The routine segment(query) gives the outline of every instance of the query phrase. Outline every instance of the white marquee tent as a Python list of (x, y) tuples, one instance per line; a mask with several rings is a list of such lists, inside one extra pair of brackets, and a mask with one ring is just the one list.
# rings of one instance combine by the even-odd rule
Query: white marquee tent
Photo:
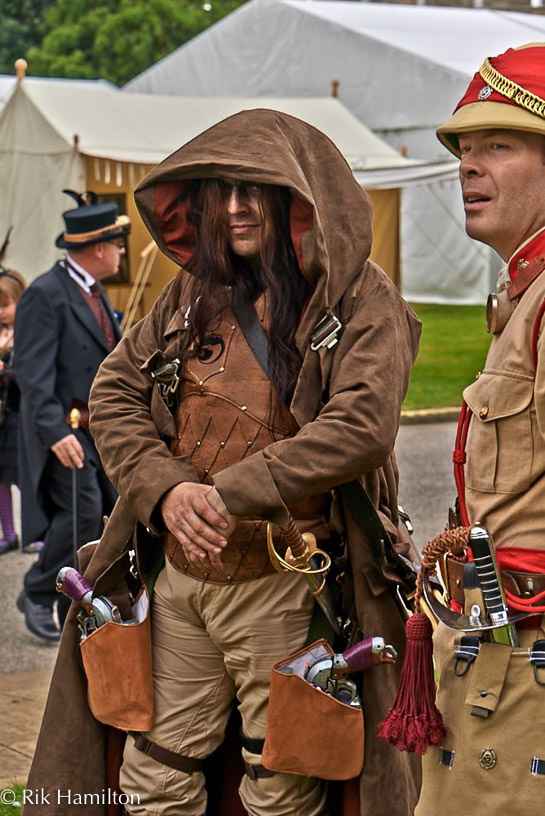
[[(61, 212), (71, 206), (61, 189), (101, 189), (109, 193), (118, 191), (130, 197), (136, 183), (152, 166), (211, 125), (241, 110), (267, 106), (302, 118), (326, 133), (337, 145), (349, 163), (358, 181), (365, 187), (382, 190), (419, 182), (423, 178), (452, 177), (456, 162), (425, 162), (406, 159), (370, 131), (337, 100), (327, 97), (320, 99), (274, 99), (246, 98), (184, 98), (139, 94), (125, 94), (105, 82), (25, 78), (19, 83), (0, 115), (0, 183), (3, 193), (0, 203), (0, 240), (13, 225), (7, 261), (31, 278), (48, 268), (59, 253), (54, 247), (54, 238), (62, 230)], [(387, 235), (387, 224), (381, 231)]]
[[(434, 136), (434, 128), (447, 118), (485, 56), (497, 54), (509, 47), (545, 39), (545, 16), (489, 10), (321, 0), (251, 0), (131, 81), (123, 89), (129, 92), (194, 95), (316, 96), (329, 93), (333, 79), (338, 81), (339, 100), (366, 125), (396, 148), (406, 147), (409, 156), (429, 159), (446, 154)], [(464, 232), (464, 221), (457, 181), (441, 182), (404, 190), (402, 210), (402, 278), (404, 295), (419, 301), (482, 302), (488, 293), (493, 270), (499, 265), (497, 257), (485, 247), (469, 241)]]

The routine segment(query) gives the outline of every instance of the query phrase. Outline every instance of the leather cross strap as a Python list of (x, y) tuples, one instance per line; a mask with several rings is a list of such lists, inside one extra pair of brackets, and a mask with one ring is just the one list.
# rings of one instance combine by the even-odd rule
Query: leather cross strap
[(166, 766), (188, 774), (192, 774), (201, 770), (204, 764), (204, 760), (182, 755), (158, 745), (149, 740), (141, 734), (135, 736), (134, 744), (136, 748), (162, 764)]
[(269, 339), (259, 320), (252, 303), (245, 291), (239, 288), (233, 288), (232, 307), (234, 313), (239, 323), (242, 332), (255, 358), (269, 379), (271, 378), (271, 374), (269, 364)]
[[(397, 552), (374, 506), (360, 481), (356, 479), (341, 485), (337, 488), (348, 504), (350, 510), (365, 536), (369, 539), (377, 566), (389, 578), (399, 583), (410, 592), (414, 590), (418, 567)], [(270, 379), (268, 356), (269, 341), (250, 300), (240, 289), (234, 289), (232, 307), (245, 338), (255, 358)]]
[(401, 585), (406, 592), (411, 592), (415, 589), (418, 566), (402, 555), (395, 549), (394, 545), (365, 489), (359, 480), (355, 479), (339, 486), (338, 489), (348, 505), (351, 512), (364, 534), (369, 540), (375, 561), (382, 573), (389, 579)]

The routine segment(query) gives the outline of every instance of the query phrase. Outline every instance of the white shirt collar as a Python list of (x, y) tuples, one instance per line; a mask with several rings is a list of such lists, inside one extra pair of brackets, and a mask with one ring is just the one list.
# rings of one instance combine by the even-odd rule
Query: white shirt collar
[(91, 287), (96, 283), (96, 279), (91, 274), (75, 261), (73, 257), (67, 252), (66, 262), (62, 262), (71, 278), (83, 289), (88, 293), (91, 293)]

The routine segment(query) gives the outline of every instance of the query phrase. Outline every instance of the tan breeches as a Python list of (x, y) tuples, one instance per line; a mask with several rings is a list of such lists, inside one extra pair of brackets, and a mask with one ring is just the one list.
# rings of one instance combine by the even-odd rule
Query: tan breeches
[[(313, 603), (306, 582), (300, 575), (276, 574), (236, 585), (215, 585), (202, 583), (173, 569), (168, 561), (155, 586), (152, 614), (153, 666), (155, 697), (154, 727), (145, 735), (160, 746), (189, 757), (206, 758), (221, 744), (234, 699), (238, 700), (244, 735), (261, 740), (265, 734), (271, 666), (279, 659), (299, 649), (305, 644)], [(128, 736), (121, 773), (121, 788), (125, 794), (140, 796), (140, 805), (130, 805), (130, 816), (202, 816), (207, 808), (203, 773), (187, 774), (165, 766), (134, 748), (133, 739)], [(287, 774), (276, 774), (253, 780), (244, 774), (239, 790), (244, 807), (251, 816), (325, 816), (325, 785), (318, 780)], [(243, 758), (251, 764), (260, 764), (260, 756), (243, 750)]]

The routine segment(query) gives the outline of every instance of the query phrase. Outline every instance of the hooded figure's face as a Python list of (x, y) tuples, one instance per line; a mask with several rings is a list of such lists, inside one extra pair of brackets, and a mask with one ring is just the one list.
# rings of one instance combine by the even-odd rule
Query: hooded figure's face
[(245, 259), (252, 268), (257, 269), (260, 264), (264, 215), (260, 203), (260, 184), (246, 183), (234, 178), (226, 178), (219, 181), (219, 185), (223, 210), (223, 218), (227, 245), (237, 255)]

